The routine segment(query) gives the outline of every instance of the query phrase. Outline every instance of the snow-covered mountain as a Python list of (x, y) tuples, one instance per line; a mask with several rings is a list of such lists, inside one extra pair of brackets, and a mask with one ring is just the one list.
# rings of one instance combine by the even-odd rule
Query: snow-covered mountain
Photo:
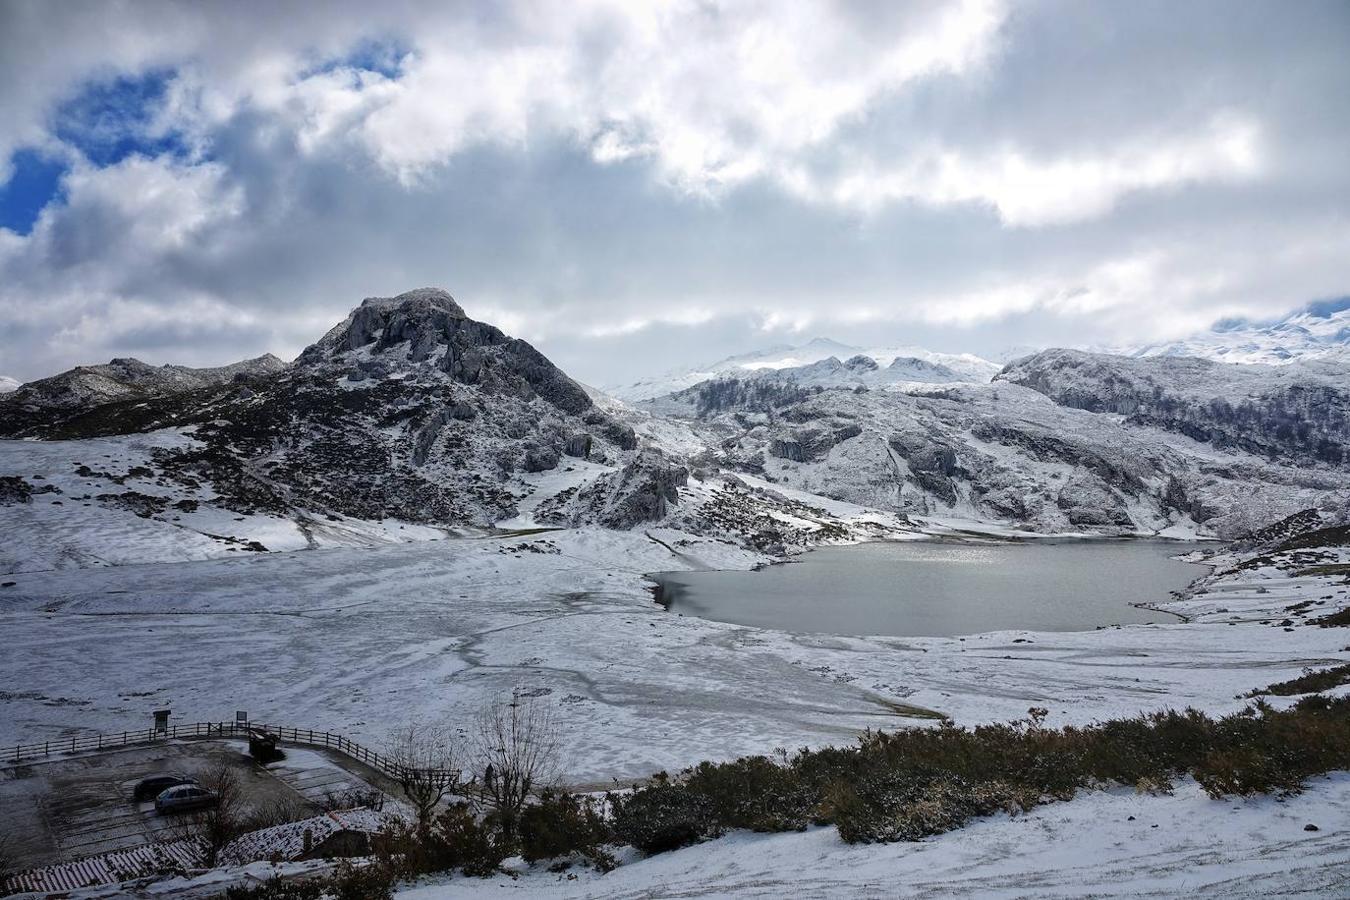
[(86, 409), (99, 404), (125, 400), (160, 397), (229, 383), (238, 378), (254, 378), (277, 373), (286, 368), (286, 363), (272, 354), (219, 367), (195, 368), (175, 365), (153, 366), (133, 358), (116, 358), (105, 364), (81, 366), (50, 377), (16, 386), (7, 400), (11, 410), (21, 407), (41, 416), (54, 411)]
[[(0, 571), (213, 556), (229, 552), (335, 546), (443, 536), (445, 529), (558, 524), (628, 528), (658, 520), (766, 546), (803, 543), (810, 532), (836, 519), (783, 497), (753, 496), (741, 486), (690, 484), (688, 468), (653, 445), (642, 446), (634, 428), (594, 402), (587, 392), (530, 345), (470, 317), (445, 291), (425, 289), (365, 301), (291, 364), (271, 372), (236, 371), (228, 380), (212, 377), (169, 391), (125, 390), (129, 372), (158, 387), (160, 370), (117, 361), (111, 379), (105, 366), (77, 369), (0, 398), (0, 437), (40, 439), (0, 441), (0, 530), (13, 537), (0, 546)], [(767, 529), (763, 518), (768, 510), (792, 511), (789, 525)], [(655, 429), (671, 436), (678, 426)]]
[[(629, 403), (649, 400), (689, 388), (704, 381), (722, 376), (740, 377), (755, 373), (786, 372), (802, 383), (826, 386), (841, 386), (865, 383), (872, 385), (913, 382), (942, 383), (965, 381), (981, 383), (989, 381), (1001, 368), (998, 364), (971, 354), (946, 354), (910, 346), (885, 347), (866, 349), (823, 338), (817, 338), (799, 346), (782, 345), (731, 357), (690, 370), (681, 370), (629, 384), (608, 386), (606, 392)], [(866, 368), (871, 370), (859, 381)]]
[(905, 514), (1011, 521), (1039, 531), (1170, 532), (1233, 535), (1332, 498), (1350, 496), (1350, 368), (1326, 362), (1283, 367), (1231, 366), (1195, 359), (1144, 360), (1057, 350), (1022, 359), (989, 383), (876, 390), (799, 384), (789, 379), (723, 376), (644, 405), (655, 413), (685, 420), (700, 433), (708, 449), (694, 465), (746, 474), (775, 485)]
[(993, 364), (971, 358), (905, 355), (896, 349), (839, 356), (849, 348), (823, 341), (729, 360), (726, 373), (633, 407), (588, 391), (528, 344), (470, 317), (444, 290), (425, 289), (365, 301), (289, 365), (270, 357), (218, 370), (152, 367), (129, 359), (73, 370), (0, 397), (0, 437), (42, 439), (0, 442), (0, 526), (31, 538), (7, 544), (3, 567), (209, 556), (221, 552), (325, 546), (437, 535), (445, 529), (588, 525), (619, 529), (658, 524), (765, 550), (904, 528), (906, 515), (1001, 521), (1042, 532), (1076, 531), (1235, 534), (1347, 494), (1350, 480), (1350, 368), (1330, 358), (1277, 367), (1226, 365), (1192, 358), (1135, 358), (1055, 350), (1020, 359), (987, 382)]
[(21, 386), (21, 382), (8, 376), (0, 375), (0, 394), (12, 392), (16, 390)]
[(1207, 331), (1182, 340), (1151, 344), (1118, 351), (1131, 356), (1175, 356), (1202, 357), (1226, 362), (1280, 365), (1299, 360), (1331, 358), (1350, 361), (1350, 297), (1315, 303), (1281, 320), (1268, 322), (1234, 319), (1220, 321)]

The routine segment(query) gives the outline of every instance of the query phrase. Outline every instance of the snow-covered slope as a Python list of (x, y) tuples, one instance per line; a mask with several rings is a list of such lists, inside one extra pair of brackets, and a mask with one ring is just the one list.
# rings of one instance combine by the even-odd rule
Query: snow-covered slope
[(1011, 363), (995, 380), (1031, 387), (1066, 407), (1123, 416), (1127, 424), (1152, 426), (1182, 434), (1215, 447), (1234, 447), (1271, 458), (1341, 465), (1350, 461), (1350, 365), (1326, 359), (1301, 361), (1283, 366), (1225, 364), (1193, 357), (1130, 358), (1056, 348)]
[(22, 383), (8, 376), (0, 375), (0, 394), (13, 392), (19, 388)]
[(1350, 297), (1338, 300), (1315, 303), (1286, 318), (1272, 322), (1258, 322), (1242, 319), (1221, 320), (1207, 331), (1182, 340), (1150, 344), (1121, 351), (1132, 356), (1178, 356), (1201, 357), (1228, 362), (1280, 365), (1299, 360), (1330, 358), (1350, 361)]
[[(838, 385), (858, 383), (858, 375), (866, 368), (871, 370), (864, 382), (874, 385), (904, 382), (944, 383), (957, 381), (988, 382), (999, 369), (999, 365), (971, 354), (946, 354), (911, 346), (860, 348), (821, 338), (796, 346), (777, 346), (760, 351), (734, 356), (691, 370), (682, 370), (624, 385), (607, 387), (608, 394), (630, 403), (648, 400), (689, 388), (701, 382), (721, 376), (742, 377), (753, 373), (792, 370), (803, 383)], [(868, 366), (859, 360), (868, 360), (874, 365)]]
[[(452, 529), (600, 524), (617, 530), (668, 519), (703, 533), (780, 550), (853, 534), (838, 518), (795, 500), (714, 478), (689, 480), (689, 469), (661, 449), (682, 430), (661, 422), (642, 422), (650, 446), (641, 447), (638, 434), (528, 344), (467, 316), (447, 292), (424, 288), (390, 298), (369, 298), (286, 368), (263, 377), (246, 375), (160, 395), (44, 390), (32, 397), (60, 399), (46, 406), (26, 400), (0, 403), (0, 434), (23, 439), (0, 442), (0, 572), (211, 557), (238, 552), (355, 545), (443, 537)], [(693, 456), (703, 449), (686, 431), (670, 455)], [(68, 386), (104, 376), (90, 369), (48, 381)], [(900, 527), (902, 519), (882, 516), (880, 528)], [(877, 535), (870, 524), (853, 538)]]
[(1326, 363), (1304, 368), (1235, 367), (1199, 360), (1139, 360), (1050, 350), (1012, 365), (991, 384), (898, 389), (826, 388), (759, 376), (720, 378), (646, 404), (652, 412), (678, 418), (700, 433), (708, 450), (695, 464), (751, 475), (775, 485), (911, 515), (1009, 521), (1041, 532), (1098, 531), (1231, 536), (1350, 492), (1350, 474), (1342, 448), (1350, 429), (1345, 392), (1346, 371)]

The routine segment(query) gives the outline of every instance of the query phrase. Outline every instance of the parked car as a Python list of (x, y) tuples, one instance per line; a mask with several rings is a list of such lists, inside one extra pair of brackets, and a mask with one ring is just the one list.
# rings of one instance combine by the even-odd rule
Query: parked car
[(195, 784), (183, 784), (166, 789), (157, 796), (155, 802), (156, 811), (161, 814), (168, 814), (209, 808), (219, 803), (219, 794)]
[(150, 776), (138, 782), (133, 791), (133, 801), (142, 802), (155, 799), (161, 793), (169, 788), (186, 784), (196, 784), (195, 779), (179, 773), (163, 773)]

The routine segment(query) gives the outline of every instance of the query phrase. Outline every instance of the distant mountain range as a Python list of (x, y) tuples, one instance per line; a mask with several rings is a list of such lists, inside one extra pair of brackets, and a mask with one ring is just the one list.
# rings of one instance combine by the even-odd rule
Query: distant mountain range
[(1280, 366), (1297, 360), (1333, 358), (1350, 359), (1350, 297), (1312, 304), (1289, 316), (1275, 321), (1255, 321), (1244, 319), (1222, 320), (1206, 331), (1185, 339), (1112, 351), (1135, 357), (1162, 356), (1190, 356), (1234, 363), (1257, 363)]
[(978, 357), (899, 347), (862, 350), (825, 339), (733, 357), (707, 367), (628, 386), (626, 403), (590, 393), (529, 344), (470, 317), (446, 291), (428, 288), (364, 301), (290, 364), (269, 355), (212, 370), (150, 365), (130, 358), (70, 370), (0, 395), (0, 437), (35, 439), (0, 441), (0, 526), (34, 536), (0, 570), (127, 558), (128, 528), (169, 555), (342, 545), (423, 529), (573, 526), (628, 528), (649, 523), (765, 549), (843, 538), (848, 529), (828, 510), (829, 500), (857, 504), (894, 523), (909, 515), (1006, 522), (1034, 531), (1236, 535), (1301, 510), (1350, 499), (1350, 359), (1343, 355), (1345, 307), (1309, 309), (1282, 324), (1231, 326), (1205, 348), (1247, 347), (1278, 335), (1311, 357), (1278, 365), (1227, 365), (1154, 346), (1131, 356), (1048, 349), (1001, 366)]
[(773, 372), (802, 383), (825, 386), (880, 385), (892, 383), (916, 383), (988, 382), (1002, 367), (998, 364), (971, 354), (940, 353), (913, 346), (884, 347), (867, 349), (824, 338), (817, 338), (800, 345), (779, 345), (763, 350), (730, 357), (693, 369), (676, 371), (625, 385), (612, 385), (606, 389), (609, 394), (627, 402), (639, 402), (679, 391), (720, 376), (742, 377)]

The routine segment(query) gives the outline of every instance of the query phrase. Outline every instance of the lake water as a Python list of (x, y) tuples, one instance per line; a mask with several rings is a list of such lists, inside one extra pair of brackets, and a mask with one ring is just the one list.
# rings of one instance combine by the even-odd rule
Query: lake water
[(792, 562), (755, 571), (672, 572), (655, 575), (658, 602), (674, 612), (726, 622), (798, 632), (819, 632), (850, 635), (945, 636), (1000, 630), (1077, 631), (1118, 624), (1176, 622), (1178, 617), (1130, 604), (1164, 601), (1208, 569), (1169, 558), (1190, 548), (1176, 542), (1141, 540), (1088, 540), (987, 544), (918, 541), (872, 543), (815, 550)]

